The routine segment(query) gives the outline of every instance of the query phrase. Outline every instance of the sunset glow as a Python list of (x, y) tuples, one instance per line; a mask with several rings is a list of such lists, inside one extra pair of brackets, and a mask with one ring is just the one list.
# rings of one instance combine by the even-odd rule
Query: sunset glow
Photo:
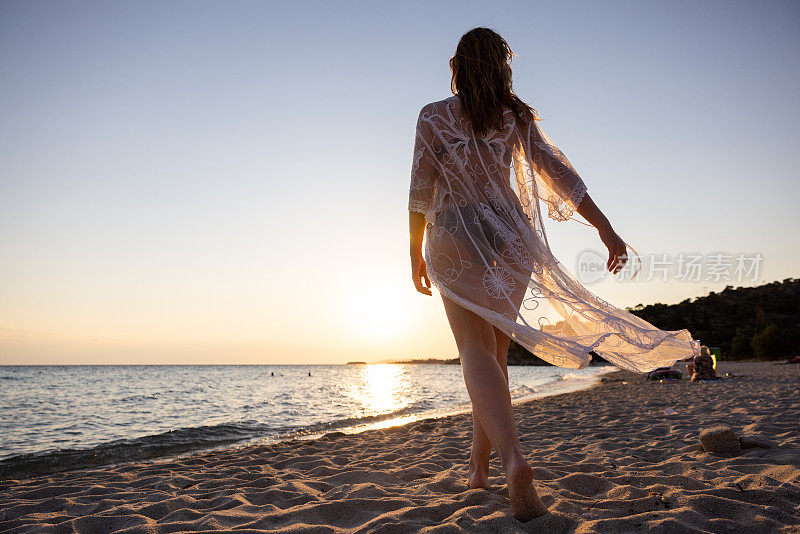
[[(159, 363), (325, 363), (456, 356), (456, 349), (436, 287), (431, 298), (415, 292), (409, 273), (407, 203), (416, 117), (422, 105), (451, 95), (449, 62), (459, 35), (477, 23), (497, 29), (514, 47), (514, 89), (543, 116), (542, 127), (571, 160), (615, 228), (641, 255), (727, 252), (763, 255), (763, 268), (750, 286), (795, 276), (800, 254), (791, 237), (800, 232), (794, 201), (798, 191), (797, 69), (785, 66), (798, 46), (791, 18), (744, 6), (721, 9), (727, 15), (708, 17), (713, 8), (697, 7), (697, 18), (667, 3), (623, 10), (586, 2), (579, 7), (519, 3), (509, 12), (486, 4), (338, 4), (246, 3), (239, 10), (222, 3), (164, 2), (155, 13), (142, 3), (4, 2), (0, 16), (0, 258), (0, 364)], [(605, 281), (590, 286), (591, 291), (619, 308), (657, 302), (670, 304), (739, 283), (726, 280), (655, 280), (636, 283)], [(604, 250), (595, 230), (576, 223), (544, 221), (553, 255), (571, 270), (583, 249)], [(764, 150), (741, 151), (741, 108), (758, 103), (745, 122)], [(753, 175), (774, 195), (768, 202), (752, 203)]]
[(411, 314), (414, 308), (416, 294), (404, 287), (376, 281), (365, 282), (361, 288), (354, 290), (353, 294), (346, 297), (345, 316), (353, 331), (366, 340), (391, 340), (407, 333), (411, 322)]

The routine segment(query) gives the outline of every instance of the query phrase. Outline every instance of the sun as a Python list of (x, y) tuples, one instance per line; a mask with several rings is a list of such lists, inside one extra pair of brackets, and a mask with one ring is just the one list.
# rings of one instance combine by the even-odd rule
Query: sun
[(394, 338), (407, 331), (411, 323), (411, 312), (413, 308), (413, 298), (415, 293), (407, 288), (397, 286), (384, 282), (373, 281), (367, 284), (362, 281), (357, 289), (345, 297), (346, 304), (345, 309), (346, 319), (358, 333), (360, 337), (372, 339), (387, 339)]

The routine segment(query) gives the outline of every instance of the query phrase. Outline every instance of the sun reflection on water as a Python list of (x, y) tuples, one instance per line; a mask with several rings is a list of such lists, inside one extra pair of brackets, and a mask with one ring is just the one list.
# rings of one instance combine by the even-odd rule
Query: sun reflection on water
[(361, 379), (350, 385), (348, 395), (362, 405), (356, 416), (378, 415), (394, 412), (410, 405), (412, 400), (408, 394), (409, 380), (402, 365), (392, 364), (371, 364), (362, 366), (361, 373)]

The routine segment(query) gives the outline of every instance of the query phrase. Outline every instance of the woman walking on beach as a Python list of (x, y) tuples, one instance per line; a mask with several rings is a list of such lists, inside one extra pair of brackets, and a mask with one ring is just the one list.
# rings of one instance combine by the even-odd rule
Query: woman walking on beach
[[(539, 128), (536, 112), (513, 92), (510, 63), (513, 53), (504, 39), (489, 28), (476, 28), (463, 35), (450, 62), (453, 96), (424, 106), (418, 117), (408, 206), (413, 280), (417, 291), (430, 296), (431, 283), (439, 290), (459, 353), (465, 383), (473, 405), (473, 440), (467, 480), (471, 488), (488, 487), (489, 457), (494, 446), (505, 471), (514, 517), (524, 521), (547, 513), (532, 484), (534, 474), (521, 452), (508, 388), (506, 359), (511, 337), (540, 358), (558, 366), (581, 369), (590, 364), (590, 350), (622, 368), (644, 373), (696, 354), (700, 347), (687, 330), (663, 331), (624, 310), (615, 307), (589, 292), (552, 255), (545, 232), (539, 201), (546, 205), (548, 217), (560, 221), (570, 220), (575, 210), (596, 228), (609, 253), (606, 268), (616, 274), (627, 261), (626, 245), (588, 194), (586, 185), (564, 155)], [(547, 316), (561, 318), (551, 325)]]

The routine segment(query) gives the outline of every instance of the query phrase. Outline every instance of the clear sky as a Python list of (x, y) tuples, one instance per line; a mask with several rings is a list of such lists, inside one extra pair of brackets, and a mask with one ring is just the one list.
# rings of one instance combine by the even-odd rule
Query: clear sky
[[(672, 303), (723, 288), (797, 277), (800, 263), (798, 200), (800, 165), (800, 6), (797, 2), (269, 2), (50, 2), (5, 0), (0, 11), (0, 363), (324, 363), (418, 357), (455, 357), (456, 350), (437, 291), (429, 298), (413, 291), (408, 260), (407, 200), (415, 120), (422, 105), (450, 96), (448, 62), (462, 33), (475, 26), (490, 26), (506, 38), (517, 54), (513, 63), (516, 92), (540, 113), (542, 128), (570, 159), (617, 230), (641, 254), (762, 254), (758, 281), (604, 281), (591, 287), (598, 295), (620, 307), (656, 302)], [(602, 250), (595, 231), (574, 222), (551, 223), (547, 234), (557, 257), (570, 269), (583, 249)]]

